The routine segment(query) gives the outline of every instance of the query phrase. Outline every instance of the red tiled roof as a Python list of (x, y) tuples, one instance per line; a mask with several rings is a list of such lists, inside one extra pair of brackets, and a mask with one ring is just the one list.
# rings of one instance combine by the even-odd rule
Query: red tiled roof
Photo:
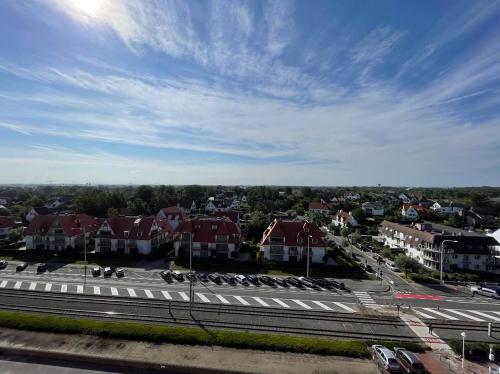
[(103, 220), (98, 218), (89, 216), (85, 214), (58, 215), (52, 214), (48, 215), (38, 215), (33, 219), (28, 227), (24, 232), (25, 235), (41, 234), (45, 235), (53, 224), (58, 221), (64, 232), (68, 236), (74, 236), (81, 235), (85, 227), (85, 232), (93, 232), (97, 230)]
[(178, 234), (187, 233), (193, 233), (193, 242), (214, 243), (216, 235), (228, 235), (228, 243), (235, 243), (241, 241), (241, 230), (237, 224), (227, 217), (196, 217), (182, 222), (182, 224), (177, 229)]
[(308, 208), (310, 210), (330, 210), (330, 205), (326, 203), (316, 202), (310, 202)]
[(412, 207), (413, 208), (420, 214), (424, 214), (429, 212), (430, 211), (429, 208), (420, 205), (410, 204), (403, 204), (403, 205), (405, 212), (410, 208)]
[(217, 217), (228, 217), (233, 222), (238, 224), (239, 222), (239, 212), (233, 211), (229, 211), (225, 212), (214, 212), (213, 215)]
[[(107, 222), (109, 225), (113, 233), (112, 238), (117, 239), (144, 240), (149, 240), (152, 226), (157, 222), (155, 217), (151, 216), (152, 217), (117, 217), (105, 219), (102, 223)], [(124, 234), (128, 231), (128, 235)]]
[(335, 219), (336, 217), (339, 222), (342, 217), (346, 222), (351, 222), (351, 221), (353, 217), (350, 213), (342, 210), (339, 210), (335, 215)]
[(326, 245), (323, 239), (323, 234), (316, 224), (303, 221), (298, 221), (275, 219), (263, 233), (262, 244), (269, 244), (269, 237), (274, 237), (285, 238), (285, 245), (290, 246), (307, 246), (307, 239), (310, 234), (312, 239), (316, 239), (317, 243), (313, 246), (320, 247), (325, 247)]
[(183, 209), (177, 206), (173, 206), (169, 207), (163, 208), (161, 210), (167, 217), (168, 220), (170, 215), (171, 217), (172, 215), (172, 219), (176, 217), (174, 216), (178, 216), (181, 219), (179, 220), (184, 220), (188, 218)]
[(15, 217), (11, 216), (0, 216), (0, 228), (10, 228), (15, 227)]

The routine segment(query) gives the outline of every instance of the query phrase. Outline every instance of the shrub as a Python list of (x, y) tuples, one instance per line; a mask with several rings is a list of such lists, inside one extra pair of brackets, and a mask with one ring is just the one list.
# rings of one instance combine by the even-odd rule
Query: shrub
[[(465, 347), (465, 356), (471, 358), (483, 359), (487, 359), (490, 351), (490, 344), (485, 342), (466, 342)], [(462, 340), (458, 339), (453, 339), (448, 342), (449, 345), (456, 354), (461, 355), (462, 353)], [(493, 354), (496, 356), (500, 355), (500, 344), (493, 344)]]
[(439, 282), (435, 279), (427, 275), (418, 273), (412, 273), (408, 274), (408, 277), (415, 282), (420, 283), (435, 283)]

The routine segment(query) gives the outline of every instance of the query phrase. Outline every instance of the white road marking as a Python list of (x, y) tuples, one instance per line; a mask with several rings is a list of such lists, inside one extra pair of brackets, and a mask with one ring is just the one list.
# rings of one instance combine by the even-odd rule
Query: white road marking
[(93, 287), (94, 292), (95, 293), (93, 294), (100, 295), (100, 287), (96, 286)]
[(17, 281), (14, 286), (13, 288), (16, 289), (20, 289), (20, 288), (22, 284), (22, 283), (21, 281)]
[(52, 285), (51, 283), (46, 283), (45, 287), (45, 291), (51, 291)]
[(269, 304), (268, 304), (259, 297), (253, 297), (253, 299), (263, 306), (268, 307), (269, 307)]
[(200, 293), (196, 293), (196, 294), (202, 301), (206, 303), (210, 303), (210, 301), (204, 294)]
[(79, 294), (83, 293), (84, 289), (83, 290), (83, 285), (77, 285), (77, 293)]
[(272, 298), (273, 301), (285, 308), (290, 308), (290, 306), (285, 303), (281, 300), (277, 298)]
[(189, 301), (189, 299), (188, 295), (184, 292), (178, 292), (180, 296), (181, 296), (184, 301)]
[(62, 284), (61, 287), (61, 293), (66, 293), (67, 291), (67, 286), (66, 284)]
[(35, 290), (36, 288), (37, 282), (31, 282), (29, 288), (29, 290)]
[(165, 299), (170, 300), (172, 300), (172, 296), (168, 293), (170, 292), (165, 291), (161, 291), (161, 292), (165, 298)]
[(293, 301), (302, 307), (306, 309), (311, 309), (313, 308), (299, 300), (293, 299), (295, 300), (291, 300)]
[(153, 299), (154, 297), (154, 296), (150, 290), (146, 289), (144, 291), (147, 297), (148, 298), (149, 298)]
[(422, 308), (422, 309), (427, 311), (428, 312), (433, 313), (445, 318), (452, 320), (457, 320), (459, 319), (452, 316), (441, 312), (433, 309), (431, 308)]
[(127, 288), (127, 290), (129, 294), (130, 297), (137, 297), (135, 290), (131, 288)]
[(215, 296), (224, 304), (230, 304), (230, 302), (225, 298), (221, 295), (217, 294)]
[(436, 318), (432, 316), (427, 314), (415, 309), (418, 314), (427, 319), (436, 319)]
[(241, 304), (246, 305), (250, 305), (246, 300), (239, 296), (234, 296)]
[(319, 301), (317, 301), (313, 300), (312, 302), (324, 309), (327, 310), (331, 311), (332, 309), (326, 305)]
[(333, 302), (333, 304), (334, 304), (345, 310), (349, 312), (353, 313), (357, 312), (355, 310), (339, 302)]
[(3, 280), (0, 284), (0, 288), (5, 288), (8, 282), (9, 281)]
[[(489, 315), (481, 311), (468, 310), (469, 312), (474, 313), (481, 316), (491, 319), (492, 319), (497, 322), (500, 322), (500, 318), (492, 316)], [(488, 313), (496, 313), (500, 314), (500, 312), (489, 312), (488, 310)]]
[(111, 287), (110, 290), (111, 290), (111, 294), (114, 296), (118, 296), (119, 294), (117, 288), (113, 287)]
[(473, 321), (484, 322), (484, 320), (470, 315), (459, 311), (458, 310), (450, 309), (443, 309), (449, 312), (457, 314), (467, 318), (473, 320)]

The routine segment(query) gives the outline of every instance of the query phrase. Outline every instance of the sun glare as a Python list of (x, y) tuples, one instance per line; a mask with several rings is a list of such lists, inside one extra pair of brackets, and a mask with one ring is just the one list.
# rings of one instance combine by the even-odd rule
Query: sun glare
[(93, 17), (97, 16), (101, 8), (102, 2), (102, 0), (72, 0), (72, 1), (76, 7), (86, 15)]

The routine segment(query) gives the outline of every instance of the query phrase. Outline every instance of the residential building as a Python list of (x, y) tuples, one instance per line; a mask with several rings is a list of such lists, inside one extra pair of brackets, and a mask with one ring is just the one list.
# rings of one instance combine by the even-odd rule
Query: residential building
[(326, 201), (321, 200), (321, 202), (310, 202), (308, 208), (310, 212), (316, 213), (324, 215), (329, 215), (331, 212), (331, 204), (324, 202)]
[(363, 214), (371, 216), (384, 216), (385, 214), (385, 208), (383, 204), (379, 202), (366, 202), (364, 203), (363, 203), (361, 208), (363, 212)]
[(334, 214), (334, 216), (332, 220), (332, 224), (336, 226), (345, 227), (349, 226), (354, 227), (359, 226), (359, 223), (357, 219), (353, 216), (351, 211), (347, 212), (343, 211), (344, 210), (339, 210), (338, 212)]
[(261, 251), (267, 261), (280, 262), (296, 262), (307, 259), (307, 253), (309, 248), (309, 256), (312, 263), (321, 263), (326, 253), (326, 245), (323, 239), (323, 234), (316, 224), (310, 222), (293, 220), (274, 219), (264, 232), (261, 243)]
[(188, 218), (186, 214), (183, 209), (178, 206), (170, 206), (172, 207), (163, 208), (158, 212), (156, 218), (160, 221), (166, 220), (174, 231), (182, 222)]
[(26, 220), (27, 222), (31, 222), (34, 218), (35, 216), (40, 215), (49, 215), (53, 213), (53, 211), (47, 207), (45, 206), (41, 206), (43, 207), (33, 207), (26, 215)]
[(84, 232), (86, 241), (99, 227), (101, 220), (84, 214), (74, 214), (68, 215), (56, 214), (40, 215), (36, 214), (32, 219), (28, 227), (24, 230), (24, 234), (26, 242), (26, 249), (53, 250), (57, 251), (84, 246)]
[(214, 211), (213, 216), (220, 217), (225, 217), (229, 218), (233, 222), (240, 226), (240, 215), (238, 211), (230, 210), (232, 211), (222, 212), (215, 212)]
[(411, 201), (410, 197), (406, 194), (405, 193), (401, 193), (398, 197), (398, 199), (402, 202), (406, 204), (409, 204)]
[(205, 212), (209, 213), (218, 212), (226, 212), (230, 210), (230, 208), (226, 203), (224, 199), (218, 199), (210, 198), (205, 207)]
[(495, 260), (494, 251), (498, 242), (492, 237), (440, 225), (438, 230), (429, 223), (404, 224), (387, 221), (383, 221), (379, 228), (380, 233), (386, 245), (404, 249), (407, 256), (411, 257), (427, 268), (435, 270), (440, 270), (441, 249), (443, 249), (443, 271), (467, 270), (496, 272), (500, 271), (500, 261)]
[(429, 209), (423, 206), (417, 205), (407, 204), (403, 204), (401, 211), (402, 216), (411, 219), (418, 219), (424, 217), (429, 214)]
[(447, 204), (443, 203), (440, 204), (440, 203), (436, 201), (430, 207), (430, 209), (439, 213), (444, 214), (456, 214), (454, 213), (462, 214), (464, 208), (462, 206), (454, 204), (451, 202)]
[(208, 258), (230, 259), (236, 257), (239, 251), (242, 239), (241, 230), (237, 224), (227, 217), (213, 217), (203, 216), (185, 220), (176, 231), (176, 237), (174, 243), (175, 253), (176, 257), (185, 258), (189, 257), (190, 246), (191, 248), (193, 257)]
[(11, 230), (13, 230), (16, 226), (16, 224), (15, 217), (11, 216), (0, 216), (0, 239), (7, 238)]
[(104, 219), (95, 234), (95, 252), (113, 252), (129, 254), (135, 251), (139, 254), (148, 255), (155, 249), (159, 248), (162, 243), (162, 229), (155, 216), (147, 217), (139, 217), (117, 217)]
[(345, 192), (343, 197), (344, 197), (345, 200), (356, 201), (354, 200), (359, 200), (361, 199), (361, 195), (359, 193), (355, 193), (350, 191), (346, 192)]

